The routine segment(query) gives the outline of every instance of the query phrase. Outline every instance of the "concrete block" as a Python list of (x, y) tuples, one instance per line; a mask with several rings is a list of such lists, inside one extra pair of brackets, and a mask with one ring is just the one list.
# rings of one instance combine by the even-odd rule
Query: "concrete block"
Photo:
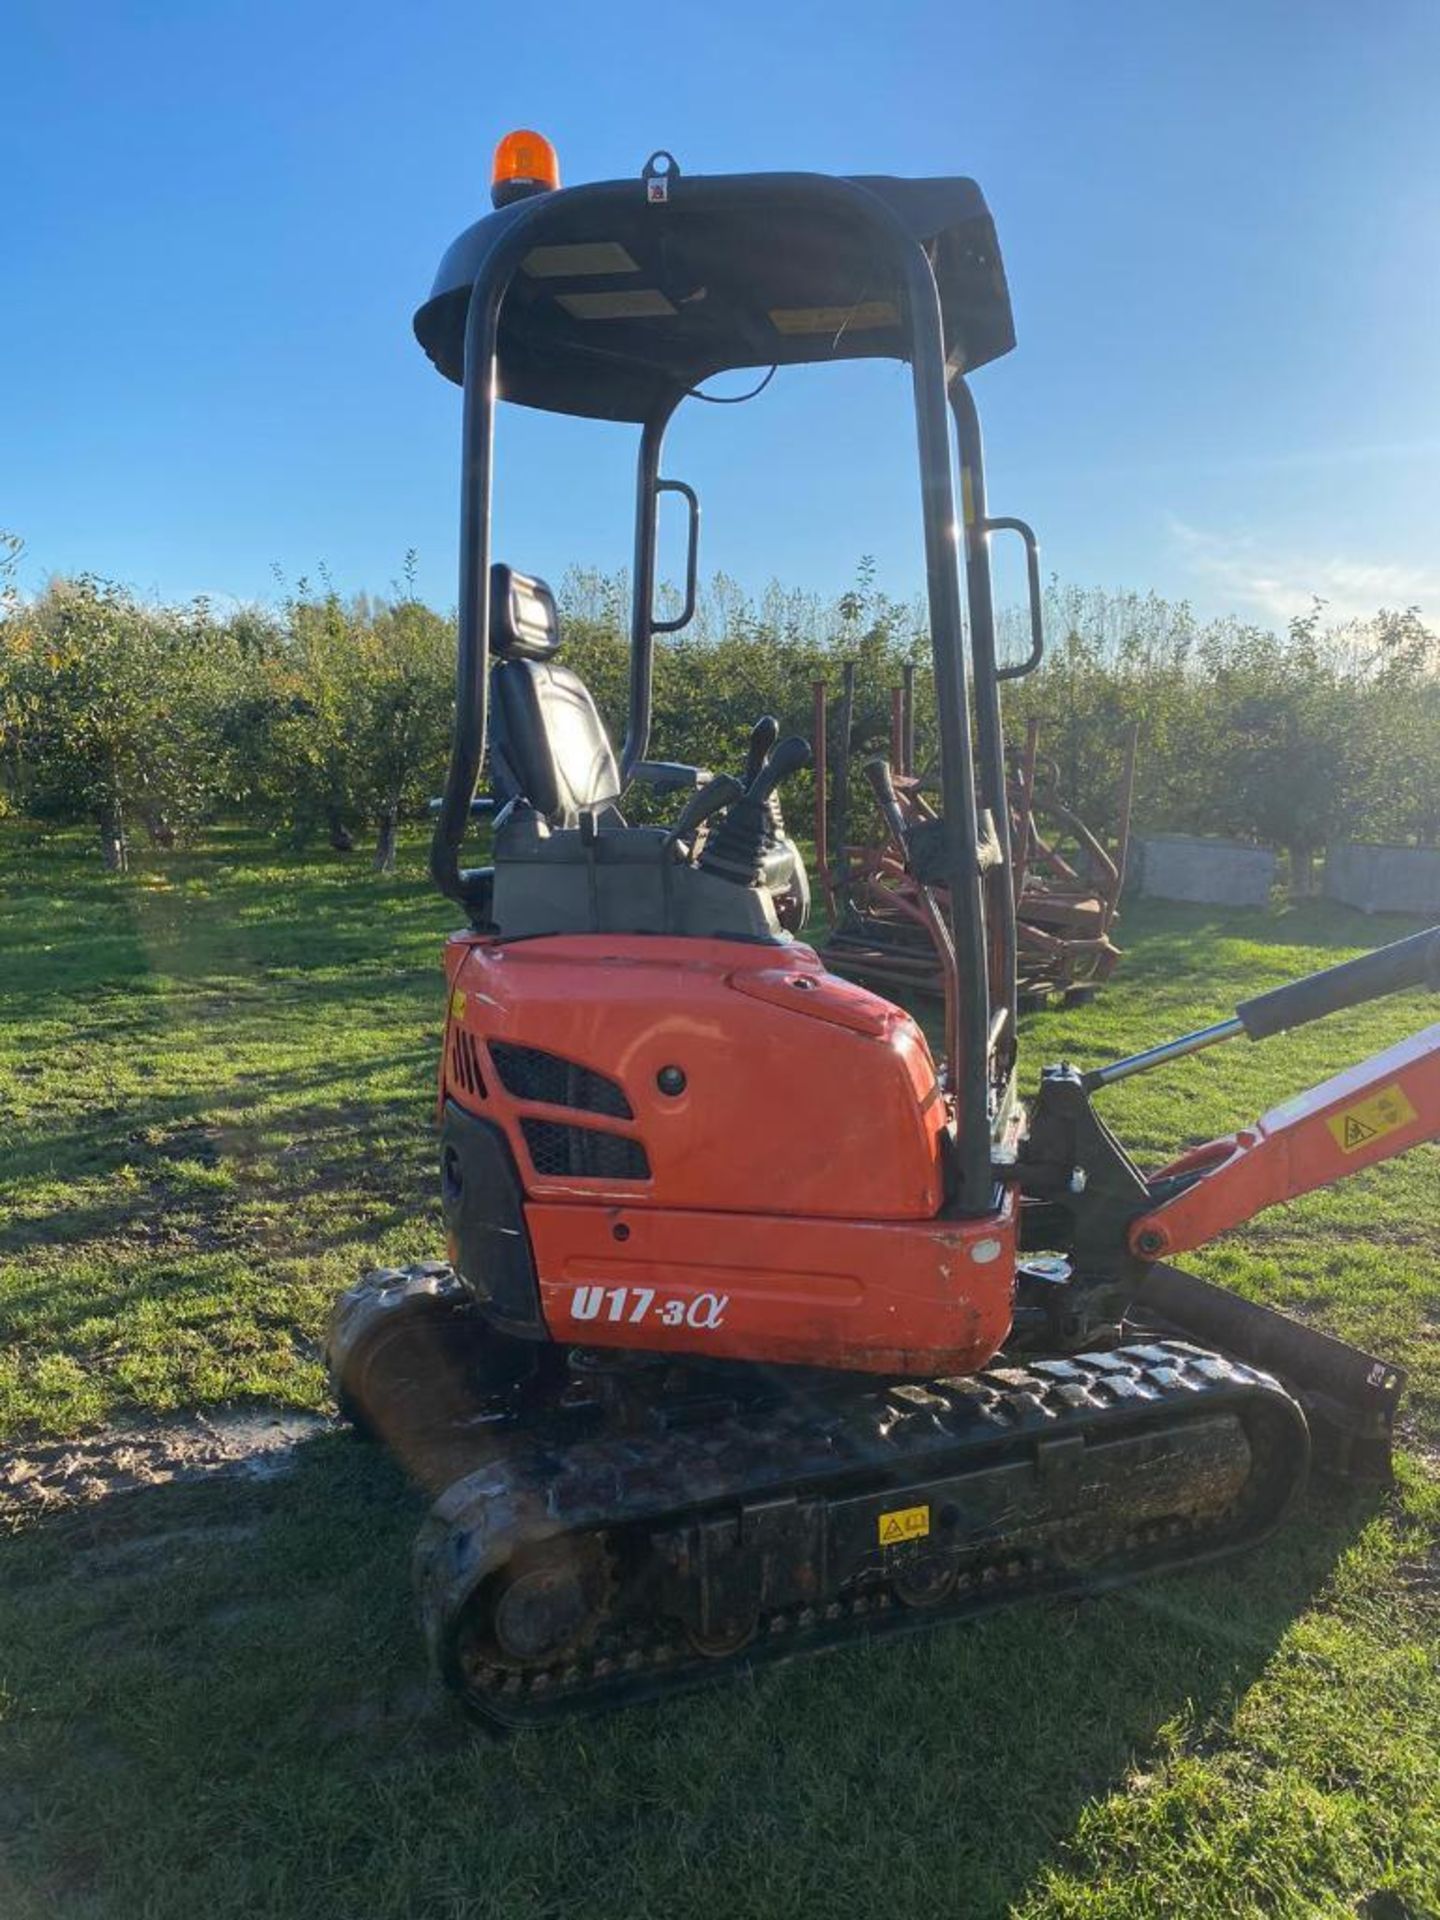
[(1323, 889), (1328, 898), (1369, 913), (1394, 912), (1440, 919), (1440, 848), (1347, 842), (1331, 845), (1326, 854)]
[(1140, 889), (1146, 897), (1231, 906), (1267, 906), (1276, 875), (1276, 856), (1272, 850), (1241, 842), (1176, 835), (1160, 835), (1140, 841)]

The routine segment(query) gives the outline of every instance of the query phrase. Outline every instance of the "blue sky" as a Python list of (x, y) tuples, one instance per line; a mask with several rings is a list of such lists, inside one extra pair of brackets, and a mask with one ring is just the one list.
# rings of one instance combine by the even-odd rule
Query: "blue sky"
[[(206, 591), (255, 598), (324, 564), (341, 587), (385, 591), (415, 547), (422, 591), (442, 606), (453, 600), (459, 397), (415, 347), (409, 325), (448, 239), (487, 205), (490, 149), (509, 126), (549, 132), (569, 182), (633, 173), (661, 145), (693, 172), (759, 169), (974, 174), (995, 210), (1017, 313), (1019, 350), (978, 377), (994, 508), (1035, 522), (1048, 568), (1078, 582), (1157, 589), (1211, 611), (1279, 620), (1319, 592), (1342, 614), (1416, 602), (1440, 618), (1440, 146), (1434, 136), (1440, 9), (1430, 0), (1175, 3), (728, 4), (716, 7), (287, 0), (8, 0), (1, 46), (7, 107), (0, 119), (0, 523), (25, 537), (27, 586), (55, 571), (94, 570), (166, 598)], [(752, 407), (684, 410), (667, 466), (702, 489), (705, 565), (833, 590), (872, 552), (884, 585), (907, 594), (921, 579), (904, 370), (877, 365), (783, 373)], [(622, 566), (629, 552), (629, 433), (514, 413), (501, 435), (501, 551), (524, 567)]]

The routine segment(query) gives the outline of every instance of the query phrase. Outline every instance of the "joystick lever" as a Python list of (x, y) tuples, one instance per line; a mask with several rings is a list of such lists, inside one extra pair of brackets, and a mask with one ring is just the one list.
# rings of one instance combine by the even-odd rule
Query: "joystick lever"
[(691, 836), (707, 818), (744, 797), (745, 789), (741, 782), (731, 775), (721, 774), (714, 777), (690, 796), (666, 837), (665, 846), (669, 848)]
[[(747, 785), (744, 798), (747, 804), (763, 805), (783, 780), (810, 763), (812, 756), (810, 743), (800, 736), (789, 736), (777, 745)], [(752, 752), (755, 739), (752, 735)]]
[(750, 736), (742, 778), (742, 783), (746, 789), (750, 788), (764, 766), (779, 736), (779, 722), (773, 715), (765, 714), (755, 723)]

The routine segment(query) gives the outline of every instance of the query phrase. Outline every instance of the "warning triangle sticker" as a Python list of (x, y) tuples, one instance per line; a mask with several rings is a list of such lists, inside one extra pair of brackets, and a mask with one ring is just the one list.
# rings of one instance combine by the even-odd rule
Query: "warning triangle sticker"
[(1325, 1125), (1343, 1153), (1352, 1154), (1418, 1120), (1419, 1116), (1403, 1085), (1397, 1081), (1348, 1109), (1326, 1116)]
[(924, 1539), (930, 1533), (930, 1510), (927, 1504), (915, 1507), (891, 1510), (878, 1515), (878, 1540), (881, 1547)]

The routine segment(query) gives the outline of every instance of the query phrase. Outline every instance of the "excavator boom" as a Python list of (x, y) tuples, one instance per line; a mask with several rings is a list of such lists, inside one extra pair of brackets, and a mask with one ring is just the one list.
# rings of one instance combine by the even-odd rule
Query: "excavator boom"
[(1134, 1221), (1129, 1235), (1132, 1251), (1149, 1260), (1197, 1248), (1270, 1206), (1291, 1200), (1440, 1136), (1440, 1023), (1436, 1023), (1377, 1055), (1282, 1103), (1249, 1128), (1187, 1152), (1156, 1175), (1153, 1184), (1174, 1195)]
[(1066, 1068), (1047, 1073), (1030, 1127), (1031, 1194), (1052, 1203), (1058, 1176), (1077, 1187), (1065, 1242), (1078, 1259), (1081, 1280), (1124, 1281), (1140, 1321), (1229, 1354), (1276, 1375), (1304, 1406), (1319, 1461), (1333, 1472), (1357, 1479), (1388, 1479), (1394, 1419), (1406, 1380), (1402, 1368), (1167, 1264), (1170, 1257), (1203, 1246), (1258, 1213), (1440, 1137), (1440, 1024), (1434, 1024), (1279, 1105), (1250, 1127), (1192, 1148), (1152, 1176), (1142, 1177), (1088, 1104), (1092, 1091), (1242, 1035), (1259, 1040), (1391, 992), (1440, 985), (1440, 929), (1431, 929), (1243, 1002), (1232, 1018), (1079, 1076)]

